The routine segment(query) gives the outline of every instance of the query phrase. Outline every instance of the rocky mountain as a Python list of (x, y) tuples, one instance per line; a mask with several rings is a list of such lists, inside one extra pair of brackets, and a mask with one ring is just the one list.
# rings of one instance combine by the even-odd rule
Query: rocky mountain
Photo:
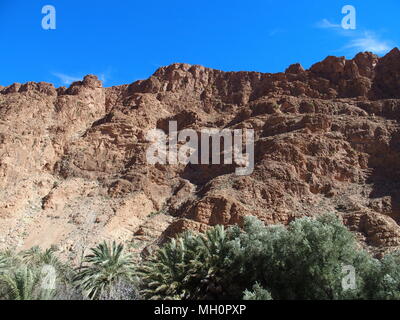
[[(166, 238), (187, 229), (204, 231), (209, 225), (241, 223), (243, 215), (255, 215), (268, 224), (287, 223), (300, 216), (312, 216), (328, 212), (337, 213), (363, 244), (377, 254), (398, 247), (400, 242), (400, 51), (396, 48), (382, 58), (368, 52), (360, 53), (350, 60), (331, 56), (306, 70), (299, 64), (293, 64), (284, 72), (275, 74), (252, 72), (225, 72), (196, 65), (176, 64), (160, 68), (148, 79), (125, 85), (104, 88), (96, 76), (90, 75), (66, 88), (44, 83), (13, 84), (7, 87), (0, 87), (0, 247), (21, 249), (37, 245), (44, 247), (56, 245), (67, 257), (104, 239), (132, 242), (136, 249), (145, 251)], [(145, 133), (154, 128), (166, 130), (169, 120), (177, 120), (179, 130), (191, 128), (198, 132), (203, 128), (236, 129), (253, 129), (255, 133), (255, 170), (249, 175), (236, 175), (234, 165), (180, 164), (148, 164), (146, 153), (149, 143)]]

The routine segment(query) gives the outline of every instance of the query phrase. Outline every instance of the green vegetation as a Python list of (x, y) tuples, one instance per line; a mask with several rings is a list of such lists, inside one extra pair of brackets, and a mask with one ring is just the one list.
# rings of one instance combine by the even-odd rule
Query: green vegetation
[(80, 267), (75, 269), (63, 263), (56, 257), (53, 249), (42, 251), (37, 247), (15, 254), (8, 252), (0, 252), (0, 299), (21, 300), (70, 300), (93, 299), (137, 299), (138, 295), (133, 276), (133, 262), (129, 254), (124, 253), (123, 245), (114, 243), (110, 244), (103, 243), (92, 249), (90, 254), (85, 256)]
[(80, 288), (84, 296), (91, 299), (95, 299), (111, 297), (118, 292), (114, 292), (117, 285), (118, 286), (122, 283), (129, 283), (133, 281), (134, 275), (133, 261), (131, 255), (124, 253), (124, 248), (122, 244), (117, 244), (114, 242), (109, 246), (105, 241), (96, 247), (91, 249), (92, 253), (88, 255), (84, 258), (84, 264), (76, 274), (74, 278), (74, 282), (79, 290)]
[(10, 251), (0, 252), (0, 298), (14, 300), (42, 300), (55, 299), (70, 287), (71, 275), (72, 270), (68, 266), (63, 264), (54, 254), (54, 250), (50, 249), (43, 251), (37, 247), (33, 247), (32, 249), (15, 254)]
[(271, 294), (267, 290), (263, 288), (257, 283), (253, 286), (252, 291), (245, 290), (244, 293), (243, 300), (272, 300), (272, 298)]
[[(266, 226), (254, 217), (246, 217), (243, 228), (215, 226), (203, 234), (187, 232), (168, 242), (143, 261), (134, 260), (132, 255), (125, 250), (122, 244), (104, 242), (91, 249), (89, 254), (83, 257), (80, 267), (72, 268), (58, 260), (54, 248), (43, 251), (36, 247), (16, 254), (8, 251), (0, 252), (0, 299), (30, 300), (35, 299), (227, 299), (261, 300), (282, 299), (400, 299), (400, 252), (389, 253), (379, 260), (374, 258), (358, 245), (354, 237), (335, 216), (325, 215), (316, 219), (306, 218), (297, 219), (288, 226)], [(351, 286), (344, 286), (343, 281), (350, 279), (346, 267), (355, 270), (355, 276)]]
[[(398, 299), (400, 292), (400, 254), (388, 254), (380, 261), (374, 258), (364, 250), (360, 249), (352, 233), (346, 229), (338, 219), (330, 214), (317, 219), (305, 218), (297, 219), (286, 228), (282, 226), (266, 226), (254, 217), (247, 217), (243, 228), (232, 227), (225, 230), (221, 225), (213, 228), (203, 235), (187, 233), (165, 245), (139, 268), (145, 298), (160, 299), (300, 299)], [(343, 272), (343, 266), (352, 266), (355, 271), (355, 289), (343, 288), (342, 281), (347, 274)]]

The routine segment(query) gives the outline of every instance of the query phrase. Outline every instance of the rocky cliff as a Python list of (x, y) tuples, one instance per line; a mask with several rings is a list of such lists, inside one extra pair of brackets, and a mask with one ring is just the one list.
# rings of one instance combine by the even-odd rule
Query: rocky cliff
[[(400, 89), (400, 51), (396, 48), (382, 58), (368, 52), (361, 53), (351, 60), (340, 57), (329, 57), (306, 70), (299, 64), (290, 65), (284, 73), (224, 72), (195, 65), (175, 64), (158, 69), (150, 78), (127, 85), (104, 88), (96, 76), (90, 75), (66, 88), (44, 83), (13, 84), (0, 90), (0, 247), (26, 248), (35, 245), (46, 247), (56, 244), (65, 255), (77, 252), (103, 239), (133, 242), (141, 250), (186, 229), (205, 230), (208, 226), (218, 224), (240, 224), (243, 216), (254, 215), (269, 224), (287, 223), (299, 216), (311, 216), (329, 212), (337, 213), (363, 244), (378, 253), (398, 247), (400, 243)], [(148, 164), (145, 154), (149, 143), (145, 133), (154, 128), (165, 129), (169, 120), (177, 120), (179, 130), (187, 128), (199, 131), (203, 128), (255, 129), (255, 166), (252, 175), (237, 176), (232, 165)]]

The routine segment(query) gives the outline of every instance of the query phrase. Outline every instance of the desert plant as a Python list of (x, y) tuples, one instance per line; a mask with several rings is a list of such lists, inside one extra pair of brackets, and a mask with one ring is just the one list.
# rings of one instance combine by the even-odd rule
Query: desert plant
[(1, 298), (9, 300), (46, 300), (51, 299), (54, 295), (54, 290), (48, 289), (41, 287), (41, 277), (39, 273), (35, 270), (30, 269), (26, 266), (22, 266), (14, 270), (10, 271), (0, 276)]
[(47, 249), (43, 251), (39, 246), (34, 246), (28, 250), (22, 251), (20, 254), (23, 260), (26, 264), (33, 265), (41, 265), (48, 264), (55, 265), (59, 264), (59, 262), (58, 258), (54, 255), (54, 253), (53, 249)]
[(8, 266), (7, 261), (8, 260), (4, 257), (0, 255), (0, 275), (4, 274), (4, 272), (6, 272)]
[(196, 234), (187, 232), (176, 239), (173, 239), (156, 252), (139, 270), (144, 286), (143, 293), (147, 298), (154, 299), (217, 299), (229, 295), (224, 289), (224, 277), (229, 274), (229, 248), (228, 246), (229, 236), (223, 226), (217, 226), (207, 231), (205, 234)]
[(111, 244), (104, 242), (91, 249), (91, 254), (84, 256), (84, 264), (77, 272), (74, 278), (74, 282), (78, 288), (82, 290), (84, 296), (90, 299), (99, 299), (102, 295), (106, 295), (109, 290), (119, 281), (124, 280), (131, 282), (133, 279), (134, 273), (133, 262), (130, 254), (124, 253), (124, 246), (115, 242)]
[(139, 267), (138, 271), (143, 283), (143, 288), (142, 293), (146, 298), (153, 299), (180, 299), (186, 296), (186, 290), (185, 286), (189, 273), (188, 262), (196, 258), (196, 253), (195, 249), (197, 245), (195, 236), (191, 233), (187, 232), (177, 239), (173, 239), (161, 248)]
[(61, 261), (55, 254), (55, 250), (54, 247), (43, 250), (39, 246), (35, 246), (30, 249), (23, 251), (19, 254), (21, 257), (24, 264), (31, 267), (42, 267), (46, 265), (49, 265), (53, 267), (57, 270), (58, 276), (60, 278), (65, 277), (69, 278), (71, 275), (72, 269), (66, 264)]
[(230, 233), (224, 227), (219, 225), (207, 230), (205, 234), (197, 237), (198, 242), (196, 258), (190, 261), (189, 266), (190, 279), (192, 284), (192, 293), (188, 296), (192, 299), (223, 299), (232, 297), (229, 288), (226, 284), (232, 280), (230, 270), (232, 262), (231, 258)]
[(55, 255), (53, 249), (41, 250), (38, 246), (18, 253), (8, 251), (0, 253), (0, 265), (5, 266), (0, 268), (4, 271), (0, 271), (1, 276), (0, 289), (3, 298), (18, 299), (52, 299), (56, 298), (60, 291), (64, 291), (71, 286), (72, 268), (61, 262)]
[(23, 264), (23, 262), (21, 256), (14, 251), (12, 250), (5, 250), (0, 252), (0, 273), (2, 267), (3, 271), (5, 271), (11, 268), (14, 268)]

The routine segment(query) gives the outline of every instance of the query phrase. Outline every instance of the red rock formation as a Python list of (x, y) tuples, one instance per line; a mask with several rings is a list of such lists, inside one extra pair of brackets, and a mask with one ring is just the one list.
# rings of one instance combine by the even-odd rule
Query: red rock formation
[[(210, 225), (240, 223), (245, 215), (255, 215), (267, 223), (286, 223), (300, 216), (336, 212), (363, 243), (378, 251), (395, 248), (400, 244), (400, 190), (399, 186), (400, 168), (399, 118), (400, 54), (397, 48), (381, 59), (371, 53), (361, 53), (351, 60), (340, 57), (329, 57), (306, 70), (299, 64), (291, 65), (284, 73), (268, 74), (253, 72), (226, 72), (185, 64), (175, 64), (158, 69), (149, 79), (104, 89), (96, 76), (90, 75), (66, 88), (55, 89), (50, 83), (13, 84), (0, 90), (0, 247), (58, 244), (65, 253), (79, 250), (103, 239), (140, 240), (143, 245), (150, 244), (160, 236), (171, 236), (188, 228), (203, 231)], [(149, 165), (144, 157), (149, 143), (145, 133), (152, 128), (166, 129), (170, 120), (177, 120), (179, 130), (190, 128), (199, 132), (204, 128), (255, 129), (255, 169), (250, 176), (236, 176), (233, 165)]]

